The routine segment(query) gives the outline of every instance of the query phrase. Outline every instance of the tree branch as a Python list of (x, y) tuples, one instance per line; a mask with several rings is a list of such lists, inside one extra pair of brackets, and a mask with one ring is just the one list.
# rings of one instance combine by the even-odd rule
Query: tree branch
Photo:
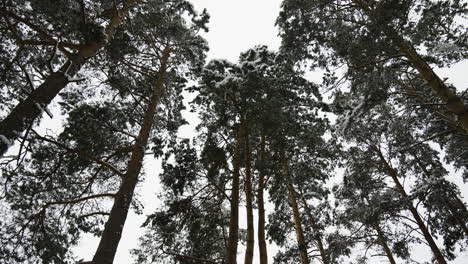
[(84, 201), (91, 199), (97, 198), (108, 197), (115, 197), (116, 194), (112, 193), (104, 193), (102, 194), (98, 194), (80, 198), (72, 200), (65, 201), (61, 201), (49, 202), (44, 205), (42, 210), (44, 210), (50, 206), (53, 205), (63, 205), (76, 203)]
[(84, 218), (97, 215), (109, 215), (109, 213), (105, 212), (94, 212), (92, 213), (91, 213), (79, 216), (79, 218)]
[(76, 50), (79, 50), (81, 46), (82, 45), (77, 44), (64, 42), (60, 42), (53, 40), (46, 41), (48, 40), (23, 40), (19, 39), (20, 43), (25, 45), (44, 46), (58, 46), (58, 48), (68, 48)]
[(41, 136), (34, 130), (32, 130), (36, 135), (38, 139), (51, 143), (64, 149), (69, 152), (77, 154), (81, 157), (87, 159), (105, 167), (109, 169), (121, 177), (124, 177), (125, 174), (120, 171), (115, 167), (114, 166), (95, 157), (83, 151), (78, 150), (70, 148), (63, 144), (51, 139)]

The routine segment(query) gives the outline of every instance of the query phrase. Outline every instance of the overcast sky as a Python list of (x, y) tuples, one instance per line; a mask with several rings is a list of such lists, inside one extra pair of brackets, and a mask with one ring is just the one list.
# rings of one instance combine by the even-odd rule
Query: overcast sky
[[(211, 17), (209, 26), (210, 31), (204, 35), (209, 44), (210, 48), (207, 59), (226, 59), (232, 62), (236, 62), (240, 53), (256, 45), (262, 44), (267, 45), (273, 50), (277, 50), (281, 40), (277, 37), (278, 32), (274, 24), (279, 11), (280, 0), (239, 0), (235, 1), (219, 0), (191, 0), (198, 10), (207, 9)], [(137, 239), (142, 233), (140, 226), (145, 219), (145, 215), (152, 213), (157, 205), (155, 194), (158, 189), (157, 176), (161, 169), (158, 162), (148, 157), (145, 163), (146, 180), (138, 185), (138, 191), (141, 200), (145, 206), (144, 215), (138, 216), (132, 213), (128, 217), (114, 264), (128, 264), (132, 263), (129, 250), (137, 246)], [(450, 77), (450, 81), (455, 82), (457, 87), (466, 89), (468, 81), (466, 72), (467, 62), (456, 66), (452, 69), (440, 71), (443, 77)], [(85, 260), (91, 260), (97, 247), (98, 239), (87, 234), (74, 252)], [(194, 120), (193, 115), (189, 118), (193, 125), (184, 127), (181, 131), (183, 137), (193, 135)], [(423, 247), (417, 252), (427, 260), (429, 249)], [(468, 260), (461, 257), (453, 264), (467, 264)], [(243, 262), (243, 247), (239, 247), (239, 263)], [(255, 253), (255, 263), (258, 263), (258, 248), (256, 244)], [(241, 222), (245, 222), (243, 216), (245, 209), (240, 207), (241, 215)], [(269, 258), (273, 257), (274, 246), (272, 251), (269, 247)], [(460, 176), (452, 177), (461, 185)], [(377, 261), (372, 263), (386, 263), (386, 259), (379, 259), (383, 262)], [(467, 193), (466, 187), (463, 186), (465, 197)]]

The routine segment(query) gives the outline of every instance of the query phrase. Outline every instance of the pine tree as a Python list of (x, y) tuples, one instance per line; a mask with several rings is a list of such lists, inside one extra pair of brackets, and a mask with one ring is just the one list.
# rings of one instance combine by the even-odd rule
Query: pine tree
[[(93, 258), (93, 262), (100, 263), (112, 263), (121, 235), (128, 211), (138, 179), (149, 138), (152, 128), (158, 104), (166, 92), (165, 90), (169, 88), (165, 82), (167, 73), (172, 59), (171, 56), (173, 54), (175, 66), (192, 63), (195, 68), (200, 64), (200, 59), (203, 59), (203, 53), (205, 49), (204, 42), (197, 40), (200, 38), (196, 34), (198, 26), (204, 27), (204, 24), (196, 24), (197, 18), (191, 5), (180, 5), (171, 3), (167, 7), (167, 28), (160, 29), (160, 32), (155, 32), (147, 37), (150, 41), (148, 47), (152, 47), (154, 52), (160, 52), (159, 63), (159, 68), (154, 77), (150, 76), (150, 80), (154, 78), (152, 86), (152, 94), (145, 111), (138, 135), (137, 135), (131, 156), (128, 162), (127, 169), (116, 197), (97, 250)], [(139, 16), (147, 21), (160, 12), (160, 8), (150, 3), (149, 4), (146, 11)], [(187, 25), (182, 15), (186, 12), (195, 17), (193, 26)]]
[[(136, 184), (139, 182), (143, 159), (151, 140), (155, 152), (159, 152), (163, 146), (157, 145), (163, 143), (164, 139), (161, 134), (168, 133), (171, 138), (183, 122), (179, 113), (183, 108), (180, 94), (186, 82), (180, 67), (184, 65), (195, 72), (203, 63), (206, 44), (196, 33), (198, 27), (203, 27), (207, 19), (206, 12), (198, 16), (191, 5), (178, 5), (181, 3), (167, 3), (164, 12), (168, 14), (158, 30), (139, 32), (140, 42), (152, 48), (152, 53), (134, 55), (135, 62), (150, 54), (154, 57), (140, 66), (147, 67), (147, 72), (137, 71), (128, 67), (117, 75), (114, 68), (108, 67), (110, 88), (121, 88), (108, 90), (112, 95), (103, 91), (104, 98), (99, 98), (103, 101), (108, 100), (112, 102), (107, 104), (108, 112), (119, 111), (119, 105), (126, 107), (128, 118), (123, 120), (119, 125), (113, 125), (112, 115), (107, 116), (97, 123), (93, 123), (86, 132), (82, 128), (86, 128), (87, 117), (91, 115), (93, 107), (80, 107), (86, 102), (80, 102), (80, 94), (68, 93), (63, 106), (65, 111), (71, 115), (75, 108), (82, 109), (85, 117), (74, 115), (80, 121), (76, 122), (76, 133), (65, 142), (61, 139), (56, 140), (48, 136), (41, 136), (36, 132), (36, 139), (48, 142), (71, 154), (87, 161), (83, 166), (94, 163), (110, 170), (112, 177), (111, 191), (105, 195), (114, 198), (114, 206), (109, 214), (106, 208), (100, 209), (103, 215), (109, 215), (104, 229), (100, 230), (99, 223), (97, 229), (102, 238), (94, 260), (100, 263), (112, 263), (130, 205), (135, 203), (133, 196)], [(100, 194), (90, 194), (88, 198), (83, 198), (86, 193), (97, 191), (85, 188), (83, 192), (78, 188), (74, 191), (66, 194), (69, 198), (57, 202), (53, 199), (46, 198), (42, 207), (46, 208), (56, 204), (59, 210), (61, 205), (66, 208), (70, 204), (77, 205), (81, 202), (104, 196)], [(127, 142), (119, 146), (117, 140), (105, 140), (93, 143), (94, 138), (92, 134), (97, 127), (104, 133), (116, 133), (126, 138)], [(152, 16), (162, 11), (160, 6), (149, 3), (140, 13), (140, 21), (149, 21)], [(87, 149), (85, 145), (80, 149), (73, 147), (81, 138), (86, 138), (82, 144), (98, 145), (98, 155), (94, 155), (93, 149)], [(118, 168), (109, 159), (116, 155), (111, 153), (115, 148), (122, 149)], [(81, 214), (65, 216), (64, 221), (72, 223), (79, 220)], [(193, 23), (188, 25), (182, 16), (184, 12), (193, 17)], [(59, 160), (57, 168), (75, 165)], [(160, 121), (156, 131), (151, 130), (155, 119)], [(78, 232), (74, 231), (75, 236), (71, 242), (65, 243), (64, 247), (76, 241)], [(58, 179), (57, 183), (62, 189), (67, 182)], [(72, 175), (66, 171), (62, 176), (73, 179)], [(92, 184), (94, 180), (85, 178), (85, 183)], [(116, 82), (115, 77), (120, 78), (124, 82)], [(126, 65), (122, 63), (117, 65), (123, 69)], [(143, 34), (149, 34), (153, 39), (148, 38)], [(110, 185), (104, 185), (106, 190)], [(152, 139), (155, 135), (160, 138)], [(86, 233), (89, 229), (83, 228)]]
[[(114, 129), (124, 128), (129, 121), (128, 106), (116, 103), (106, 103), (102, 104), (81, 104), (69, 113), (63, 131), (55, 138), (50, 135), (44, 136), (33, 130), (31, 134), (34, 141), (28, 143), (30, 148), (31, 156), (25, 158), (16, 166), (2, 168), (3, 178), (2, 210), (12, 216), (1, 221), (1, 242), (6, 246), (1, 248), (2, 263), (21, 263), (27, 261), (42, 263), (61, 263), (76, 260), (70, 251), (71, 246), (77, 243), (81, 233), (85, 232), (100, 235), (102, 231), (102, 224), (108, 214), (107, 200), (114, 198), (119, 181), (118, 175), (122, 175), (131, 145), (131, 138), (121, 133), (115, 133)], [(101, 121), (109, 120), (106, 124)]]
[[(234, 64), (221, 60), (212, 61), (206, 66), (202, 76), (202, 85), (196, 90), (200, 93), (195, 102), (202, 106), (202, 120), (209, 130), (218, 131), (231, 131), (226, 137), (235, 146), (241, 146), (240, 150), (236, 147), (232, 147), (233, 167), (233, 188), (231, 202), (231, 228), (227, 258), (229, 263), (235, 263), (237, 247), (238, 218), (237, 171), (243, 165), (238, 165), (239, 156), (245, 156), (244, 161), (246, 179), (245, 184), (248, 220), (246, 262), (251, 261), (253, 249), (253, 222), (250, 213), (252, 209), (249, 187), (250, 180), (248, 175), (252, 176), (252, 167), (249, 163), (252, 153), (249, 142), (266, 146), (271, 139), (278, 136), (278, 129), (285, 130), (281, 125), (291, 123), (291, 129), (302, 126), (289, 116), (288, 111), (294, 112), (298, 108), (301, 112), (311, 111), (320, 104), (306, 97), (313, 94), (319, 97), (315, 86), (306, 81), (290, 62), (285, 57), (268, 51), (266, 47), (260, 46), (240, 54), (239, 64)], [(259, 226), (260, 234), (264, 233), (264, 215), (260, 213)], [(267, 175), (261, 164), (258, 169), (263, 178)], [(265, 262), (266, 248), (261, 249), (261, 250)], [(309, 122), (306, 116), (301, 116), (305, 122)], [(260, 164), (261, 152), (256, 158)], [(259, 237), (260, 242), (265, 237)], [(296, 108), (297, 102), (301, 106)], [(265, 143), (261, 143), (263, 136)], [(261, 192), (266, 187), (262, 186)]]
[[(410, 257), (408, 250), (411, 242), (416, 239), (411, 236), (411, 228), (399, 224), (399, 232), (391, 228), (392, 224), (400, 221), (399, 214), (404, 208), (397, 194), (387, 186), (384, 176), (378, 176), (372, 171), (376, 168), (366, 165), (369, 163), (368, 156), (360, 151), (359, 147), (352, 147), (348, 150), (347, 161), (347, 166), (342, 185), (335, 186), (335, 196), (339, 205), (337, 212), (338, 223), (350, 231), (349, 243), (356, 245), (363, 242), (363, 246), (366, 250), (373, 247), (375, 251), (384, 253), (390, 263), (396, 263), (396, 256), (405, 259)], [(367, 258), (365, 254), (361, 257)]]
[[(58, 7), (56, 2), (29, 0), (20, 2), (4, 1), (1, 10), (5, 43), (15, 43), (2, 49), (1, 57), (3, 72), (9, 75), (2, 84), (13, 87), (9, 91), (16, 96), (8, 98), (7, 102), (16, 99), (20, 100), (5, 118), (0, 122), (0, 155), (2, 156), (14, 142), (37, 119), (57, 95), (61, 91), (70, 83), (75, 81), (74, 78), (89, 59), (94, 57), (112, 38), (115, 32), (129, 12), (132, 7), (136, 4), (134, 0), (122, 1), (118, 3), (104, 0), (94, 4), (83, 1), (73, 1), (63, 0)], [(42, 76), (42, 83), (36, 88), (36, 81), (31, 73), (34, 69)], [(22, 91), (26, 91), (26, 99), (21, 100), (19, 95)], [(44, 52), (52, 54), (47, 58), (43, 57)], [(100, 26), (102, 22), (107, 22), (105, 27)], [(58, 70), (54, 69), (57, 64), (61, 65)], [(102, 13), (108, 13), (110, 17), (105, 17)], [(24, 76), (14, 73), (23, 72)], [(10, 52), (16, 55), (11, 58)], [(46, 24), (48, 29), (43, 29)], [(53, 51), (48, 51), (51, 46)], [(60, 8), (58, 13), (56, 7)], [(101, 14), (100, 9), (104, 9)]]
[[(453, 252), (454, 238), (458, 236), (459, 242), (463, 241), (465, 225), (456, 220), (464, 217), (463, 208), (465, 207), (463, 203), (458, 202), (457, 195), (458, 191), (456, 187), (444, 179), (446, 172), (438, 160), (437, 152), (431, 149), (425, 142), (421, 142), (417, 129), (420, 124), (417, 116), (392, 116), (391, 106), (381, 106), (376, 108), (371, 117), (365, 118), (364, 122), (353, 124), (354, 129), (346, 136), (355, 142), (361, 148), (360, 152), (351, 155), (361, 158), (353, 167), (356, 172), (372, 164), (376, 164), (374, 171), (365, 171), (361, 173), (374, 177), (389, 178), (395, 187), (395, 193), (414, 219), (434, 254), (436, 259), (440, 263), (446, 263), (445, 257), (454, 258)], [(421, 168), (421, 161), (414, 155), (415, 151), (422, 153), (431, 161), (431, 170), (435, 173), (431, 176), (424, 172), (424, 164)], [(447, 255), (443, 254), (435, 242), (434, 237), (438, 232), (443, 235)], [(410, 177), (413, 176), (416, 184), (410, 192), (405, 188), (400, 179)], [(427, 210), (425, 214), (426, 220), (421, 215), (417, 207), (413, 204), (416, 199), (420, 200)], [(382, 184), (386, 185), (385, 181), (380, 180), (380, 184), (375, 183), (365, 188), (377, 187)], [(442, 195), (433, 201), (430, 197), (433, 195)], [(448, 196), (441, 189), (450, 190)], [(459, 222), (456, 226), (447, 223), (450, 222)], [(435, 222), (429, 228), (427, 223)], [(444, 228), (442, 222), (449, 225)], [(413, 148), (417, 142), (418, 149)], [(437, 202), (441, 199), (448, 202)], [(437, 218), (443, 220), (438, 223)], [(394, 167), (394, 162), (399, 165)]]
[[(373, 2), (355, 0), (335, 2), (329, 1), (315, 1), (291, 0), (283, 2), (282, 10), (277, 22), (281, 29), (284, 51), (299, 59), (312, 59), (313, 65), (327, 69), (326, 84), (335, 87), (348, 82), (358, 104), (349, 112), (355, 116), (366, 112), (371, 107), (384, 101), (395, 92), (436, 105), (446, 107), (431, 110), (444, 119), (449, 127), (465, 135), (468, 130), (466, 101), (457, 90), (436, 74), (433, 70), (434, 66), (442, 67), (451, 65), (464, 59), (467, 53), (465, 40), (466, 26), (459, 22), (466, 12), (466, 3), (449, 1), (434, 2), (426, 1), (397, 1), (389, 0)], [(332, 70), (339, 66), (343, 66), (345, 73), (342, 80)], [(447, 50), (442, 46), (451, 46)]]

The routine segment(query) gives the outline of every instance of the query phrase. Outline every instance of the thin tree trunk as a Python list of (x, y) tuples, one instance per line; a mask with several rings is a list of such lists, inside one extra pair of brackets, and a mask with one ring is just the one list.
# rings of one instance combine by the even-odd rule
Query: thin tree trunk
[(127, 171), (124, 176), (119, 190), (116, 195), (113, 206), (106, 224), (98, 247), (93, 259), (93, 263), (98, 264), (112, 264), (116, 253), (131, 202), (132, 202), (135, 187), (138, 181), (138, 177), (142, 167), (142, 163), (145, 155), (145, 151), (154, 120), (157, 106), (163, 93), (164, 82), (170, 53), (170, 49), (166, 46), (161, 59), (161, 66), (153, 88), (153, 92), (150, 103), (148, 105), (144, 117), (142, 125), (137, 138), (127, 167)]
[(251, 152), (249, 138), (249, 131), (247, 127), (244, 134), (245, 146), (245, 187), (246, 203), (247, 225), (247, 244), (246, 248), (244, 264), (252, 264), (253, 260), (254, 250), (254, 227), (253, 210), (252, 187), (251, 159)]
[(303, 196), (301, 196), (301, 200), (304, 205), (305, 210), (311, 222), (312, 228), (313, 226), (313, 231), (315, 232), (314, 237), (315, 240), (321, 256), (322, 262), (324, 264), (330, 264), (330, 262), (326, 253), (325, 247), (324, 247), (321, 235), (319, 233), (317, 222), (310, 209), (306, 201)]
[[(436, 259), (439, 264), (445, 264), (447, 263), (429, 231), (425, 224), (423, 220), (420, 216), (416, 208), (409, 202), (408, 208), (416, 222), (424, 237), (428, 243)], [(387, 171), (388, 175), (391, 177), (395, 184), (397, 190), (404, 199), (408, 198), (407, 194), (400, 182), (396, 171), (386, 160), (383, 156), (382, 152), (377, 148), (375, 149)]]
[(302, 264), (309, 264), (309, 260), (307, 252), (307, 247), (301, 223), (301, 219), (299, 210), (297, 202), (296, 193), (289, 174), (288, 164), (286, 158), (283, 162), (283, 171), (284, 175), (287, 180), (287, 184), (289, 195), (290, 204), (293, 211), (293, 216), (296, 233), (297, 240), (299, 249), (299, 253)]
[(79, 52), (70, 56), (72, 57), (62, 66), (58, 72), (51, 73), (40, 86), (35, 89), (31, 93), (25, 100), (20, 102), (9, 114), (5, 119), (0, 122), (0, 135), (2, 136), (0, 142), (0, 158), (6, 153), (8, 149), (21, 135), (42, 113), (44, 108), (48, 106), (61, 90), (65, 88), (70, 81), (70, 79), (78, 73), (89, 58), (94, 56), (112, 37), (117, 28), (122, 22), (129, 10), (136, 0), (126, 0), (122, 8), (115, 12), (105, 30), (104, 38), (92, 40), (82, 45), (79, 45)]
[[(396, 264), (393, 254), (387, 243), (387, 239), (380, 226), (379, 220), (377, 220), (372, 226), (376, 231), (377, 232), (379, 241), (381, 246), (382, 246), (385, 253), (391, 264)], [(363, 201), (367, 202), (367, 206), (371, 204), (366, 194), (364, 197), (361, 197)]]
[[(453, 216), (458, 224), (462, 229), (467, 237), (468, 237), (468, 229), (465, 222), (459, 217), (459, 212), (457, 212), (457, 208), (454, 208), (450, 201), (448, 201), (446, 197), (441, 197), (446, 205), (447, 206), (446, 210)], [(431, 176), (420, 159), (419, 159), (415, 153), (411, 152), (411, 154), (415, 159), (419, 166), (423, 171), (427, 178)], [(462, 207), (458, 209), (460, 209), (464, 211), (462, 212), (466, 212), (466, 208), (464, 204), (459, 202), (461, 201), (460, 200), (456, 194), (455, 192), (451, 198), (452, 198)]]
[(231, 196), (230, 213), (229, 234), (228, 238), (227, 259), (227, 264), (237, 264), (237, 255), (239, 220), (239, 188), (240, 166), (241, 161), (240, 154), (243, 138), (244, 129), (243, 127), (243, 123), (241, 123), (238, 129), (236, 139), (236, 144), (233, 157), (233, 175)]
[(258, 186), (258, 195), (257, 199), (258, 215), (258, 243), (260, 255), (260, 264), (268, 264), (268, 260), (266, 243), (265, 228), (265, 213), (264, 202), (265, 174), (266, 164), (265, 141), (265, 137), (266, 136), (262, 135), (261, 142), (260, 164)]
[[(442, 79), (435, 73), (431, 67), (418, 53), (411, 44), (407, 41), (391, 27), (387, 25), (382, 25), (384, 34), (391, 39), (416, 70), (418, 71), (421, 76), (431, 87), (435, 95), (445, 103), (448, 111), (456, 115), (461, 126), (465, 132), (468, 132), (468, 113), (467, 108), (464, 104), (462, 98), (446, 85)], [(376, 15), (366, 1), (360, 0), (353, 0), (355, 4), (366, 13), (371, 20), (375, 19)]]
[(383, 247), (384, 251), (388, 258), (390, 263), (392, 264), (396, 264), (396, 262), (393, 256), (393, 254), (389, 247), (388, 248), (387, 240), (384, 234), (379, 225), (379, 223), (375, 223), (377, 224), (373, 225), (375, 230), (377, 231), (378, 237), (380, 241), (381, 246)]

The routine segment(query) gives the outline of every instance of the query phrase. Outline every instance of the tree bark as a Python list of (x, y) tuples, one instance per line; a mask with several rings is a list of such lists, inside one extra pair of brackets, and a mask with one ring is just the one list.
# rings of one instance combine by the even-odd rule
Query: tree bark
[(243, 123), (241, 123), (238, 129), (236, 137), (236, 145), (234, 150), (233, 161), (233, 175), (231, 196), (230, 213), (229, 233), (228, 237), (227, 258), (227, 264), (237, 264), (237, 255), (239, 220), (239, 188), (240, 166), (241, 160), (240, 155), (241, 147), (243, 143), (243, 134), (244, 132)]
[[(407, 41), (393, 28), (387, 25), (381, 25), (383, 30), (382, 30), (385, 35), (393, 41), (398, 48), (408, 60), (414, 68), (418, 71), (421, 76), (429, 85), (432, 89), (435, 95), (445, 103), (448, 111), (456, 115), (464, 132), (468, 132), (468, 113), (467, 108), (464, 104), (462, 98), (456, 94), (456, 92), (449, 88), (437, 74), (433, 70), (429, 64), (421, 57), (412, 45), (412, 44)], [(362, 0), (352, 0), (356, 5), (365, 12), (370, 19), (375, 20), (376, 16), (368, 3)]]
[(396, 264), (396, 262), (393, 256), (393, 254), (389, 247), (388, 248), (387, 240), (385, 236), (378, 223), (377, 223), (373, 225), (375, 230), (377, 231), (378, 237), (380, 241), (381, 246), (383, 247), (384, 251), (388, 258), (390, 263), (392, 264)]
[(268, 259), (266, 243), (265, 226), (265, 211), (264, 202), (265, 174), (266, 164), (265, 141), (265, 137), (266, 136), (262, 135), (261, 142), (260, 164), (258, 184), (257, 204), (258, 210), (258, 243), (260, 255), (260, 264), (268, 264)]
[(289, 174), (288, 164), (286, 158), (283, 161), (283, 171), (284, 175), (287, 180), (287, 184), (289, 195), (289, 200), (291, 207), (293, 211), (293, 217), (296, 233), (296, 238), (298, 243), (300, 259), (302, 264), (309, 264), (309, 260), (307, 252), (307, 247), (302, 227), (300, 214), (297, 202), (296, 193)]
[(61, 90), (65, 88), (70, 81), (70, 79), (78, 73), (89, 58), (94, 56), (112, 37), (131, 7), (137, 0), (126, 0), (122, 8), (114, 13), (105, 29), (104, 38), (92, 40), (82, 45), (79, 45), (79, 52), (70, 56), (72, 57), (62, 66), (58, 72), (51, 73), (40, 86), (35, 89), (31, 93), (25, 100), (20, 102), (8, 115), (5, 119), (0, 122), (0, 134), (4, 140), (0, 140), (0, 158), (6, 153), (8, 149), (21, 135), (42, 113), (44, 108), (48, 106)]
[(120, 187), (116, 195), (113, 206), (106, 224), (98, 247), (93, 259), (93, 264), (112, 264), (114, 259), (128, 213), (129, 208), (132, 201), (135, 188), (138, 181), (138, 177), (142, 167), (142, 163), (145, 155), (145, 151), (153, 124), (157, 106), (163, 93), (165, 77), (170, 53), (170, 49), (166, 46), (161, 59), (161, 66), (156, 79), (153, 89), (153, 94), (145, 112), (143, 122), (138, 135), (127, 167), (127, 171), (124, 176)]
[(254, 227), (253, 210), (252, 187), (251, 157), (251, 151), (249, 139), (249, 131), (247, 127), (244, 134), (245, 148), (245, 187), (246, 203), (247, 225), (247, 244), (246, 248), (244, 264), (252, 264), (253, 260), (254, 250)]
[[(416, 208), (409, 201), (408, 209), (411, 213), (423, 235), (431, 249), (436, 259), (439, 264), (445, 264), (447, 263), (445, 259), (434, 240), (423, 220), (420, 216)], [(378, 148), (375, 148), (375, 152), (376, 151), (382, 163), (386, 169), (388, 174), (394, 182), (396, 186), (397, 191), (399, 192), (403, 199), (407, 199), (408, 196), (404, 188), (399, 181), (397, 173), (395, 169), (387, 162), (382, 153)]]

